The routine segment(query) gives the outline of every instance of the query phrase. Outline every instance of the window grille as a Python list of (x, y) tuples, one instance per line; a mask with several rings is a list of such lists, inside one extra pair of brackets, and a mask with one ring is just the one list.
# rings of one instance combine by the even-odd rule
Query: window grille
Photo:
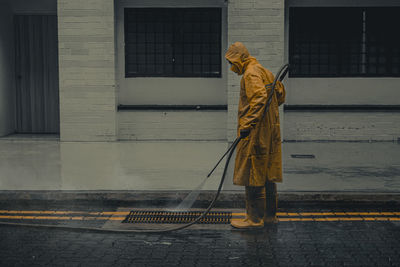
[(397, 31), (400, 24), (400, 8), (396, 7), (389, 8), (366, 8), (366, 40), (367, 44), (366, 51), (366, 75), (373, 76), (400, 76), (400, 36)]
[(400, 76), (399, 67), (399, 36), (393, 31), (393, 27), (400, 24), (400, 8), (349, 8), (337, 7), (311, 8), (290, 8), (289, 41), (289, 59), (291, 66), (290, 77), (359, 77)]
[(126, 8), (124, 21), (125, 23), (125, 77), (221, 77), (221, 8)]

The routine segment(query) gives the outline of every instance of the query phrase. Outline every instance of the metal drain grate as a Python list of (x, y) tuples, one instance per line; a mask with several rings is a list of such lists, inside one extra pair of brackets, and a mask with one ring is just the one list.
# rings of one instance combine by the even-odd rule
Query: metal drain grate
[[(180, 212), (158, 211), (131, 211), (127, 216), (121, 223), (177, 223), (175, 224), (184, 223), (190, 223), (202, 214), (204, 212)], [(205, 224), (229, 224), (232, 217), (232, 212), (209, 212), (206, 216), (201, 219), (198, 223)]]

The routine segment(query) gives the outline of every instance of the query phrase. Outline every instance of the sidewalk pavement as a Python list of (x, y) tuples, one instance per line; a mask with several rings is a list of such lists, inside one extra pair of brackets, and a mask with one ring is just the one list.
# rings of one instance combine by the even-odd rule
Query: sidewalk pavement
[[(162, 191), (175, 192), (181, 190), (191, 190), (201, 183), (215, 163), (228, 147), (228, 142), (214, 141), (124, 142), (60, 142), (56, 139), (25, 139), (1, 138), (0, 143), (0, 191), (36, 191), (40, 190), (55, 191)], [(306, 192), (317, 194), (322, 193), (345, 193), (398, 194), (400, 190), (400, 151), (398, 143), (388, 142), (366, 143), (336, 142), (302, 142), (298, 143), (283, 143), (284, 181), (277, 186), (280, 193)], [(209, 177), (202, 190), (216, 190), (222, 171), (222, 164), (210, 178)], [(224, 190), (229, 191), (243, 190), (244, 188), (232, 185), (232, 163), (224, 185)]]

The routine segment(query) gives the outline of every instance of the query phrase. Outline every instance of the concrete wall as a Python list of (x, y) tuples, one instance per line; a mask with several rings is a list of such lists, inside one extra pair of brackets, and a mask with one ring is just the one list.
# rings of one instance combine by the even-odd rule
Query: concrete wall
[(0, 137), (11, 133), (15, 131), (15, 75), (14, 52), (14, 36), (13, 17), (12, 10), (9, 4), (0, 2)]
[(226, 140), (226, 111), (139, 111), (132, 112), (126, 111), (122, 111), (118, 113), (119, 123), (119, 139), (122, 140)]
[[(249, 52), (259, 60), (261, 64), (275, 73), (283, 63), (284, 55), (284, 0), (230, 0), (228, 6), (228, 46), (237, 41), (244, 43), (249, 50)], [(228, 134), (228, 140), (232, 140), (236, 137), (237, 115), (240, 87), (240, 77), (230, 71), (228, 73), (228, 124), (227, 128)]]
[(354, 112), (350, 111), (340, 112), (319, 112), (311, 111), (307, 112), (291, 111), (285, 113), (284, 130), (284, 140), (301, 141), (318, 141), (322, 140), (327, 141), (397, 141), (400, 137), (400, 112)]
[(400, 105), (399, 89), (400, 85), (400, 78), (289, 78), (285, 83), (288, 90), (287, 100), (286, 103), (290, 105)]
[(114, 2), (107, 0), (93, 0), (89, 1), (71, 0), (58, 0), (59, 52), (60, 94), (60, 140), (65, 141), (108, 141), (116, 139), (116, 101), (115, 78)]

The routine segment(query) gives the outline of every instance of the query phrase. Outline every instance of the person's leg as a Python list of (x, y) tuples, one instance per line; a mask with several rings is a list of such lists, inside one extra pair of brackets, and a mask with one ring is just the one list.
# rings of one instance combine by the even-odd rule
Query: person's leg
[(272, 223), (270, 222), (276, 223), (277, 221), (277, 217), (276, 215), (278, 202), (277, 187), (276, 183), (270, 182), (267, 181), (265, 185), (266, 197), (264, 220), (265, 223)]
[(265, 207), (265, 187), (246, 187), (246, 200), (248, 204), (248, 207), (246, 211), (247, 215), (252, 221), (257, 223), (263, 220)]
[(232, 219), (231, 224), (233, 227), (240, 228), (256, 228), (263, 227), (264, 224), (263, 220), (265, 207), (265, 187), (250, 187), (246, 186), (246, 219)]

